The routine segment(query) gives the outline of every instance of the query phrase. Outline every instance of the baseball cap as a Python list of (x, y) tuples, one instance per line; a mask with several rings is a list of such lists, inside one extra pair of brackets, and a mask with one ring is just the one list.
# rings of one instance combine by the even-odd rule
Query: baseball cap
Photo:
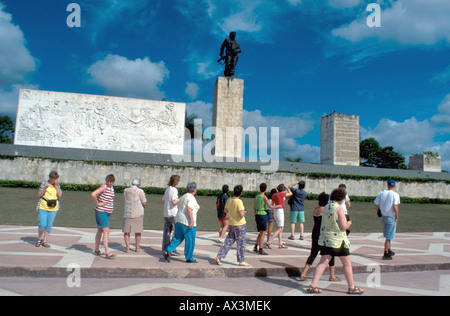
[(388, 182), (387, 182), (389, 186), (395, 186), (396, 184), (396, 182), (395, 181), (391, 179), (392, 180), (388, 180)]

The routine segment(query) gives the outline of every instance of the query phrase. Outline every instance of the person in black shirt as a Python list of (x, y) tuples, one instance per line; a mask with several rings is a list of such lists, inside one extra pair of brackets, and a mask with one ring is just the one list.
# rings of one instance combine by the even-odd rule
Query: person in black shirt
[(228, 215), (224, 212), (225, 206), (227, 201), (229, 197), (228, 193), (229, 191), (229, 186), (225, 184), (222, 188), (222, 194), (220, 194), (217, 198), (216, 205), (217, 203), (217, 216), (221, 226), (220, 225), (219, 233), (219, 237), (216, 242), (223, 243), (225, 240), (225, 235), (228, 229), (229, 221)]

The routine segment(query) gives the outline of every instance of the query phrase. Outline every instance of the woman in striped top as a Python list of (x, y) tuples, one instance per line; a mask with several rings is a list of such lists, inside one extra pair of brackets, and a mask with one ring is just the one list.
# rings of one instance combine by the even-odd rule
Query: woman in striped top
[(109, 224), (109, 218), (113, 211), (114, 196), (115, 196), (113, 185), (115, 181), (115, 177), (111, 174), (106, 177), (106, 183), (92, 193), (91, 197), (96, 205), (95, 211), (96, 219), (98, 230), (96, 235), (95, 244), (95, 248), (94, 255), (101, 255), (100, 249), (100, 244), (103, 234), (103, 245), (105, 249), (105, 258), (110, 259), (114, 258), (116, 255), (110, 252), (108, 247), (109, 231), (110, 233)]

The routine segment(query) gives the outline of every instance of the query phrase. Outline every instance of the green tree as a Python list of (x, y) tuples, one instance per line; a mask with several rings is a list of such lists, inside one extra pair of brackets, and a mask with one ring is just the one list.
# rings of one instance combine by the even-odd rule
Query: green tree
[(14, 133), (14, 125), (10, 117), (6, 116), (0, 116), (0, 143), (11, 144), (13, 143), (12, 138), (12, 137)]
[(302, 162), (302, 158), (300, 156), (296, 156), (294, 157), (283, 157), (285, 161), (292, 162)]
[(423, 155), (427, 155), (435, 158), (439, 157), (439, 153), (435, 153), (430, 151), (425, 151), (424, 150)]
[(380, 168), (397, 169), (407, 169), (407, 167), (404, 162), (405, 162), (405, 158), (399, 153), (395, 152), (393, 147), (389, 146), (382, 148), (377, 141), (373, 138), (363, 140), (360, 144), (360, 149), (361, 165), (364, 166)]
[(195, 120), (200, 119), (196, 114), (194, 114), (188, 115), (186, 111), (185, 116), (185, 129), (187, 129), (188, 130), (190, 135), (187, 135), (187, 131), (185, 131), (185, 140), (187, 140), (192, 139), (201, 135), (202, 140), (208, 140), (203, 133), (203, 123), (195, 125)]
[(381, 149), (381, 148), (378, 142), (373, 138), (363, 140), (360, 144), (360, 152), (361, 164), (362, 166), (375, 167), (378, 165), (378, 153)]
[(198, 116), (194, 114), (188, 116), (187, 111), (185, 114), (185, 129), (186, 127), (188, 131), (189, 129), (190, 135), (188, 136), (189, 135), (185, 135), (185, 139), (192, 138), (190, 139), (194, 138), (194, 131), (195, 127), (194, 123), (195, 119), (198, 119)]

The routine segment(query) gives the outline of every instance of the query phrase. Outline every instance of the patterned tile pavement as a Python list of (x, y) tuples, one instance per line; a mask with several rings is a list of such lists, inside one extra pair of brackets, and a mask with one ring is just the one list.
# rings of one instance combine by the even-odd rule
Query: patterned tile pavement
[[(161, 251), (162, 231), (147, 231), (143, 234), (140, 252), (123, 252), (124, 246), (123, 235), (120, 230), (112, 230), (110, 236), (110, 246), (117, 255), (116, 259), (110, 260), (93, 255), (95, 229), (55, 227), (48, 241), (52, 248), (36, 248), (37, 233), (36, 227), (0, 226), (0, 296), (17, 294), (32, 295), (39, 292), (39, 284), (45, 279), (45, 294), (64, 295), (68, 292), (77, 295), (175, 295), (179, 296), (252, 295), (296, 296), (306, 295), (305, 290), (311, 281), (300, 282), (298, 277), (310, 252), (310, 234), (305, 234), (305, 240), (288, 240), (285, 234), (286, 249), (266, 249), (269, 255), (263, 256), (252, 253), (256, 234), (248, 233), (246, 260), (250, 267), (239, 267), (236, 261), (236, 249), (232, 248), (221, 266), (217, 266), (213, 260), (221, 246), (216, 242), (217, 232), (197, 232), (195, 256), (199, 263), (191, 264), (185, 263), (182, 243), (177, 251), (181, 254), (173, 258), (171, 263), (164, 262)], [(367, 295), (450, 295), (450, 233), (399, 233), (391, 245), (396, 254), (392, 261), (381, 261), (384, 239), (381, 233), (350, 234), (352, 261), (356, 285), (365, 288)], [(331, 283), (325, 274), (318, 286), (325, 291), (322, 295), (332, 296), (346, 294), (346, 281)], [(80, 289), (68, 287), (67, 282), (74, 271), (79, 271), (83, 285)], [(340, 262), (336, 259), (338, 275), (344, 280)], [(18, 290), (23, 281), (28, 290)], [(265, 294), (269, 285), (270, 292)], [(313, 265), (318, 263), (318, 257)]]

